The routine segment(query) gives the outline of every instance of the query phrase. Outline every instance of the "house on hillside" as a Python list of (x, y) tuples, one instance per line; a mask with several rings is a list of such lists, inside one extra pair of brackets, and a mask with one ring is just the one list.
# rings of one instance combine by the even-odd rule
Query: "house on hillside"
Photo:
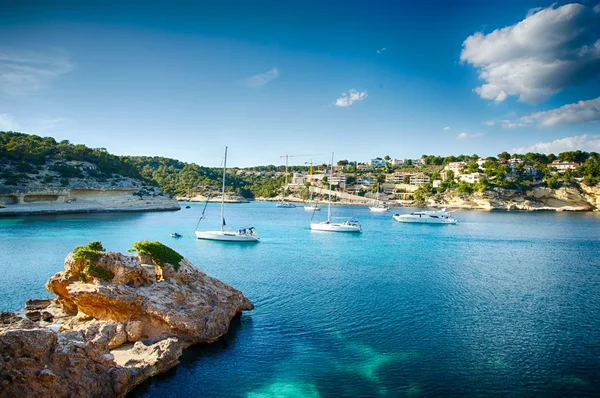
[(385, 166), (387, 162), (384, 159), (380, 158), (374, 158), (376, 159), (371, 159), (369, 162), (370, 165), (374, 167), (383, 167)]
[(563, 161), (555, 160), (549, 165), (557, 168), (558, 172), (564, 172), (567, 170), (572, 170), (576, 169), (579, 165), (579, 163)]
[(446, 170), (453, 171), (455, 175), (460, 173), (460, 170), (467, 165), (467, 163), (463, 161), (459, 161), (457, 162), (451, 162), (447, 164), (444, 168), (444, 170)]
[(412, 185), (422, 185), (430, 182), (431, 178), (422, 173), (418, 173), (420, 174), (411, 175), (409, 180), (409, 184)]

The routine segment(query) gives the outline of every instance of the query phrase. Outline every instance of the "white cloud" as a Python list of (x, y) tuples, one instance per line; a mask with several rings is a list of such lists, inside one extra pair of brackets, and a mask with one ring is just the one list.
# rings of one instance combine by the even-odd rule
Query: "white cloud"
[(74, 69), (74, 65), (70, 60), (67, 53), (56, 50), (43, 52), (23, 51), (14, 51), (6, 49), (0, 49), (0, 92), (11, 95), (24, 95), (37, 92), (49, 86), (51, 82), (61, 76), (70, 72)]
[(447, 131), (451, 129), (449, 128), (451, 127), (447, 126), (442, 129), (445, 131)]
[(562, 125), (572, 125), (596, 121), (600, 121), (600, 97), (594, 99), (565, 105), (559, 108), (547, 111), (539, 112), (534, 113), (528, 116), (522, 117), (521, 120), (524, 124), (545, 128), (554, 127)]
[(335, 106), (342, 107), (347, 107), (352, 105), (355, 101), (359, 101), (364, 100), (367, 96), (367, 91), (359, 92), (354, 89), (350, 89), (348, 94), (342, 92), (342, 97), (338, 98), (334, 103)]
[(464, 140), (468, 138), (475, 138), (480, 137), (484, 135), (484, 133), (475, 133), (469, 134), (465, 132), (461, 132), (456, 138), (459, 140)]
[(479, 77), (486, 82), (475, 90), (482, 98), (502, 102), (509, 96), (519, 96), (520, 101), (535, 103), (540, 102), (567, 87), (588, 80), (600, 73), (600, 41), (597, 33), (600, 26), (600, 16), (589, 7), (579, 4), (568, 4), (560, 7), (551, 6), (542, 10), (532, 9), (525, 19), (514, 25), (496, 30), (486, 35), (480, 32), (471, 35), (463, 43), (463, 48), (460, 56), (461, 62), (467, 62), (478, 69)]
[(562, 152), (579, 150), (591, 152), (591, 151), (600, 152), (600, 135), (591, 135), (585, 134), (583, 135), (563, 138), (548, 142), (540, 142), (531, 146), (526, 147), (514, 148), (509, 152), (514, 153), (522, 153), (522, 154), (530, 152), (539, 153), (547, 153), (545, 154), (553, 153), (557, 154)]
[(0, 131), (17, 131), (20, 129), (20, 125), (19, 125), (11, 114), (0, 114)]
[(495, 125), (495, 121), (487, 121), (482, 124), (484, 124), (488, 126), (493, 126)]
[(377, 53), (378, 54), (382, 54), (385, 50), (386, 52), (386, 48), (384, 47), (382, 48), (381, 49), (376, 51)]
[(279, 72), (277, 67), (273, 67), (273, 68), (263, 73), (257, 74), (249, 77), (245, 79), (246, 85), (250, 87), (260, 87), (279, 77)]

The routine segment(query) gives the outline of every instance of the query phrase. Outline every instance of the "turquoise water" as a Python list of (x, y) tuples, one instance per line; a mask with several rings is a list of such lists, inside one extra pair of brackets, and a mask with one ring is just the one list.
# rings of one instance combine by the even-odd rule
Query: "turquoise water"
[[(364, 232), (359, 235), (310, 232), (307, 224), (311, 214), (301, 209), (277, 209), (270, 203), (228, 205), (226, 217), (230, 226), (256, 225), (263, 241), (258, 244), (232, 244), (197, 240), (192, 233), (203, 205), (193, 203), (191, 209), (164, 213), (75, 215), (0, 219), (0, 310), (19, 310), (27, 298), (48, 296), (42, 284), (61, 268), (65, 256), (74, 246), (100, 239), (109, 250), (126, 251), (134, 240), (149, 239), (166, 242), (204, 271), (242, 290), (257, 307), (234, 322), (230, 334), (216, 344), (194, 346), (183, 355), (181, 366), (142, 385), (132, 395), (150, 397), (214, 396), (218, 397), (333, 396), (553, 396), (596, 395), (600, 389), (600, 214), (482, 212), (462, 211), (454, 213), (461, 223), (455, 227), (396, 223), (389, 214), (370, 214), (366, 208), (334, 207), (334, 213), (360, 218)], [(210, 205), (201, 227), (210, 230), (218, 225), (219, 207)], [(168, 233), (176, 231), (184, 235), (182, 239), (171, 239)]]

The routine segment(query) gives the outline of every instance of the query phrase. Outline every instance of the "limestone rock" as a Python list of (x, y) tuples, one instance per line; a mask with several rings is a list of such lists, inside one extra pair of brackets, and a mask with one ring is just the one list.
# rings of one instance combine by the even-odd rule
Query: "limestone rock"
[[(185, 258), (176, 266), (172, 264), (156, 267), (149, 257), (107, 253), (92, 261), (91, 266), (110, 272), (114, 277), (110, 281), (88, 275), (86, 270), (87, 260), (76, 262), (71, 252), (65, 260), (65, 271), (52, 276), (46, 284), (48, 290), (56, 294), (56, 300), (28, 300), (27, 320), (12, 313), (0, 313), (0, 397), (24, 396), (61, 397), (123, 396), (139, 383), (176, 365), (183, 349), (192, 344), (215, 341), (227, 332), (232, 318), (245, 310), (253, 310), (253, 305), (241, 292), (201, 272)], [(160, 269), (161, 282), (155, 268)]]

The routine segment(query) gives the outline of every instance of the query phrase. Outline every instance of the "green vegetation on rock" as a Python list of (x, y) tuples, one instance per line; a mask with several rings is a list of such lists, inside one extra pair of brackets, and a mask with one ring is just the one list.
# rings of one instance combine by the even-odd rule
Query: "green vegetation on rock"
[[(92, 276), (106, 281), (110, 281), (114, 278), (114, 274), (112, 271), (105, 269), (101, 267), (95, 266), (91, 264), (89, 264), (85, 267), (84, 272), (87, 274)], [(83, 276), (84, 281), (85, 280), (85, 276)], [(81, 281), (81, 277), (80, 275), (80, 279)]]
[(132, 248), (127, 251), (132, 252), (136, 252), (140, 255), (146, 255), (150, 256), (155, 264), (162, 267), (167, 263), (173, 265), (176, 270), (180, 267), (179, 263), (183, 258), (183, 256), (167, 246), (157, 241), (136, 241)]
[(84, 260), (86, 264), (84, 269), (84, 273), (80, 273), (78, 277), (81, 282), (87, 282), (85, 274), (104, 280), (109, 281), (114, 278), (114, 274), (109, 270), (94, 265), (93, 263), (105, 253), (105, 249), (99, 241), (93, 241), (84, 246), (78, 246), (73, 251), (73, 256), (76, 261)]

